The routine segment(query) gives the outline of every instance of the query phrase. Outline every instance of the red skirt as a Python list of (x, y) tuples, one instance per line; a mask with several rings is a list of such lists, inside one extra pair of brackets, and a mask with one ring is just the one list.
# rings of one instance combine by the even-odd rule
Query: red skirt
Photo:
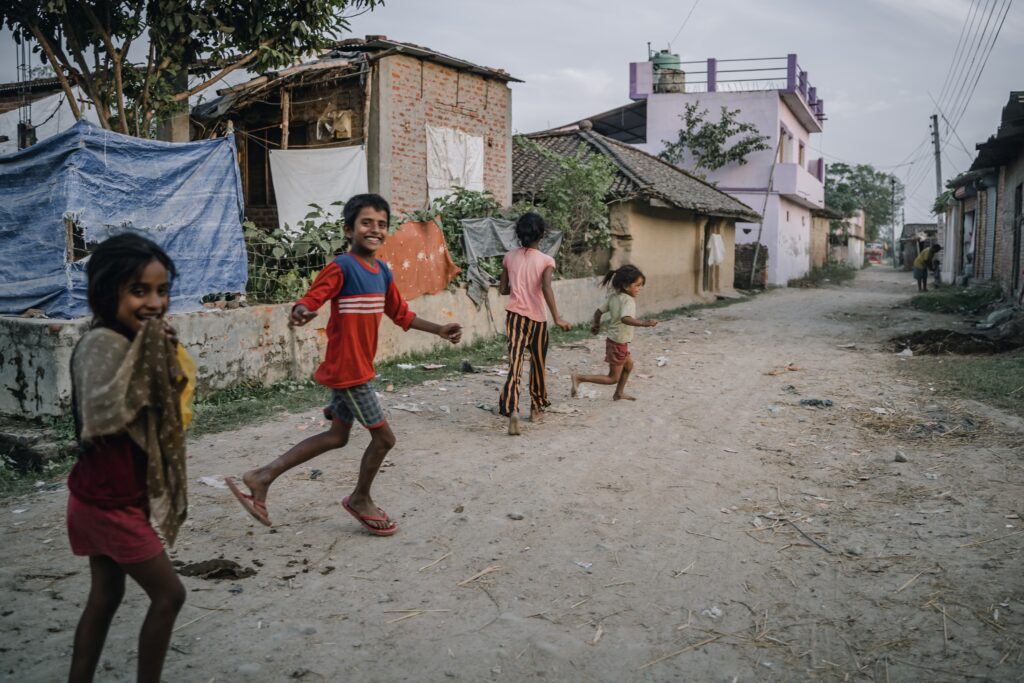
[(151, 559), (164, 551), (163, 545), (149, 521), (148, 511), (143, 506), (131, 506), (106, 509), (85, 503), (71, 493), (68, 500), (67, 517), (68, 532), (72, 553), (81, 556), (107, 556), (119, 564), (135, 564)]
[(630, 352), (628, 343), (619, 343), (608, 338), (606, 341), (606, 354), (605, 361), (611, 366), (621, 366), (626, 364), (630, 357)]

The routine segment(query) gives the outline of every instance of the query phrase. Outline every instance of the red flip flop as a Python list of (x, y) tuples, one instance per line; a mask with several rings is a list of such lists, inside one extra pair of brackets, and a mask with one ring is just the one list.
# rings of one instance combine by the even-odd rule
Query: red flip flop
[(256, 499), (251, 495), (244, 494), (236, 485), (231, 477), (225, 477), (225, 482), (232, 493), (247, 512), (258, 521), (266, 526), (272, 526), (265, 503)]
[[(349, 498), (347, 495), (341, 502), (343, 508), (351, 514), (369, 533), (379, 536), (390, 536), (397, 532), (397, 524), (390, 520), (385, 511), (378, 507), (377, 509), (381, 516), (363, 516), (356, 512), (349, 504)], [(386, 528), (378, 528), (368, 524), (371, 522), (386, 522), (391, 525)]]

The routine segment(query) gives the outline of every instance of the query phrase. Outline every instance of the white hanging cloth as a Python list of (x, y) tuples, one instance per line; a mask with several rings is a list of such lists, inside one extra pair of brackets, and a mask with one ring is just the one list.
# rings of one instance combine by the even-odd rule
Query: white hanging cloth
[(270, 163), (280, 227), (284, 229), (287, 224), (292, 232), (312, 209), (309, 204), (316, 204), (323, 209), (324, 213), (335, 217), (341, 215), (341, 206), (330, 206), (334, 202), (344, 202), (354, 195), (368, 192), (368, 179), (366, 154), (364, 146), (353, 146), (322, 149), (270, 150)]

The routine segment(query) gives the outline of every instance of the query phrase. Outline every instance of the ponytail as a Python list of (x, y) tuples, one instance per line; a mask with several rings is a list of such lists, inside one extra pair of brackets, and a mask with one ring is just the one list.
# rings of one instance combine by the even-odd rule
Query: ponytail
[(647, 280), (644, 275), (635, 265), (627, 264), (606, 273), (602, 279), (601, 286), (607, 286), (611, 284), (613, 288), (621, 292), (627, 287), (639, 279)]

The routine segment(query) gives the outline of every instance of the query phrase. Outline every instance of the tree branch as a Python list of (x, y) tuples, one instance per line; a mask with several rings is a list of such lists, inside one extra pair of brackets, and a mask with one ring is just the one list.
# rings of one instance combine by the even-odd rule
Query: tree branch
[(98, 19), (89, 4), (84, 2), (80, 4), (83, 11), (101, 39), (106, 49), (108, 58), (113, 64), (113, 81), (115, 102), (117, 107), (119, 127), (124, 134), (128, 134), (127, 120), (125, 114), (125, 107), (122, 77), (122, 61), (131, 42), (131, 38), (126, 39), (123, 52), (119, 51), (114, 44), (110, 34), (109, 27), (104, 27)]
[(61, 20), (69, 50), (79, 67), (79, 78), (96, 107), (98, 117), (103, 128), (110, 130), (109, 109), (107, 102), (100, 96), (87, 64), (85, 62), (85, 58), (74, 32), (74, 27), (70, 25), (70, 18), (68, 13), (61, 13)]
[(61, 85), (73, 114), (77, 121), (81, 119), (82, 113), (75, 98), (75, 95), (65, 73), (66, 67), (59, 60), (48, 40), (43, 36), (37, 25), (33, 24), (27, 24), (28, 28), (42, 48)]
[(214, 77), (200, 84), (189, 90), (176, 94), (173, 98), (174, 103), (189, 99), (188, 98), (206, 89), (215, 83), (221, 80), (229, 74), (234, 71), (250, 62), (258, 56), (260, 49), (267, 47), (276, 41), (272, 39), (260, 42), (260, 47), (254, 50), (241, 59), (224, 68)]

